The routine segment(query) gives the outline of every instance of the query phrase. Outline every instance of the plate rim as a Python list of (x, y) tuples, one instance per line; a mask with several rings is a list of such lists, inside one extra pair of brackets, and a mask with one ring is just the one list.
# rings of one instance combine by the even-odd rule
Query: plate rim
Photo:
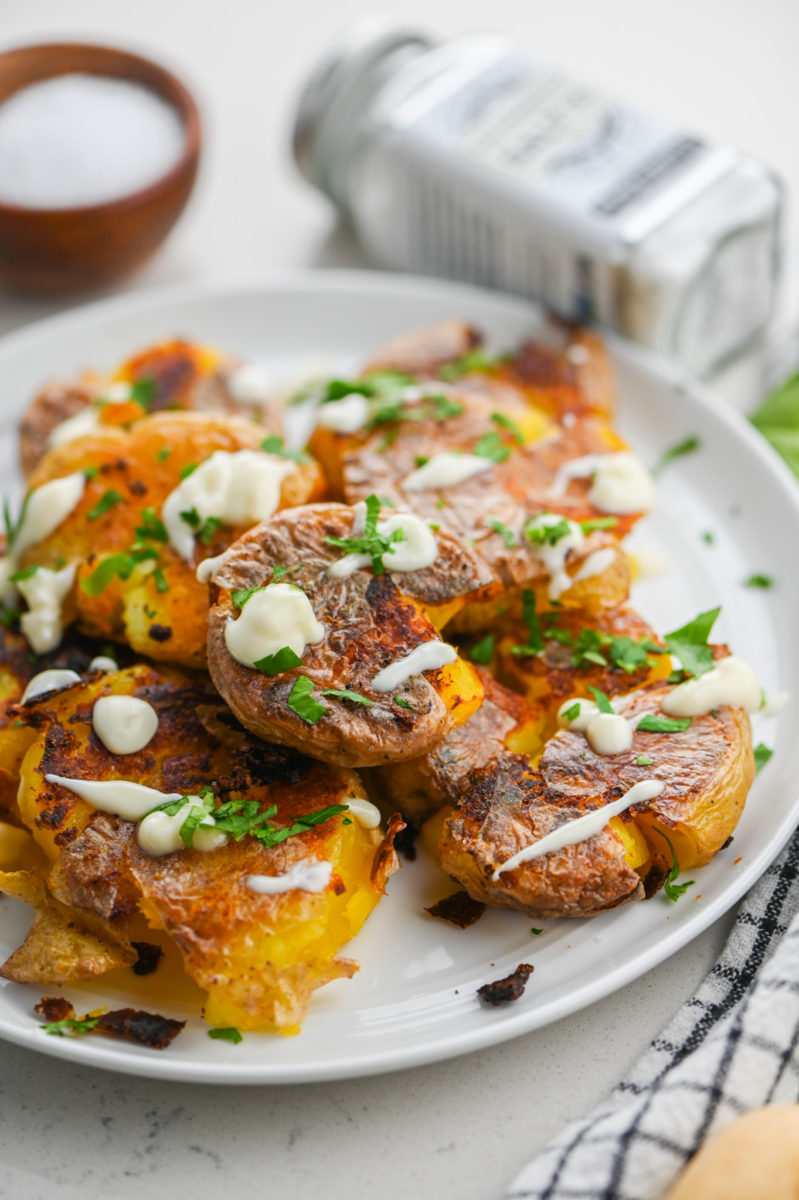
[[(357, 1058), (336, 1057), (325, 1061), (278, 1063), (221, 1060), (216, 1062), (175, 1059), (135, 1047), (119, 1049), (112, 1045), (69, 1039), (43, 1039), (37, 1024), (28, 1029), (13, 1023), (0, 1013), (0, 1038), (33, 1051), (86, 1066), (168, 1081), (241, 1085), (284, 1085), (372, 1076), (423, 1065), (482, 1050), (542, 1028), (574, 1014), (624, 987), (676, 953), (732, 908), (776, 859), (794, 831), (799, 809), (799, 787), (770, 839), (717, 895), (638, 954), (578, 988), (568, 997), (554, 998), (534, 1009), (505, 1013), (501, 1021), (487, 1021), (482, 1029), (461, 1030), (437, 1040), (434, 1044), (389, 1046)], [(8, 354), (24, 353), (52, 331), (61, 332), (73, 326), (84, 328), (93, 316), (126, 318), (158, 305), (221, 300), (226, 296), (310, 290), (334, 293), (350, 292), (418, 296), (420, 291), (456, 308), (470, 299), (516, 318), (529, 310), (531, 325), (547, 316), (541, 306), (525, 299), (469, 285), (422, 276), (353, 269), (306, 269), (274, 271), (255, 277), (227, 276), (153, 287), (91, 301), (58, 314), (43, 317), (0, 337), (0, 361)], [(711, 388), (678, 365), (600, 328), (599, 333), (612, 353), (665, 384), (684, 389), (692, 401), (726, 426), (735, 439), (772, 474), (799, 525), (799, 485), (786, 464), (743, 416), (715, 395)]]

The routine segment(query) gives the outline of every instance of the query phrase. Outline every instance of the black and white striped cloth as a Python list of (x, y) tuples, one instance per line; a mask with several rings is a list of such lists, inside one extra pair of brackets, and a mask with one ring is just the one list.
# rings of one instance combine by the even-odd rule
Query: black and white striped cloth
[(741, 903), (735, 925), (722, 954), (696, 994), (681, 1007), (680, 1011), (608, 1099), (586, 1118), (571, 1125), (519, 1174), (508, 1191), (505, 1200), (661, 1200), (691, 1157), (711, 1135), (747, 1111), (772, 1103), (796, 1103), (799, 1094), (799, 833)]

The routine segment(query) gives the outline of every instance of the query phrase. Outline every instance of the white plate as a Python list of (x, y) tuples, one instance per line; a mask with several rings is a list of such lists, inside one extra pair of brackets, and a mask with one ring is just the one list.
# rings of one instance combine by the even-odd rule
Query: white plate
[[(422, 908), (440, 896), (436, 872), (423, 861), (405, 865), (389, 886), (389, 893), (347, 952), (362, 963), (353, 981), (338, 981), (317, 993), (301, 1035), (294, 1039), (248, 1034), (240, 1046), (209, 1040), (199, 1016), (171, 1005), (169, 1014), (189, 1018), (189, 1026), (168, 1051), (160, 1053), (98, 1039), (58, 1039), (41, 1033), (31, 1008), (43, 989), (8, 984), (0, 993), (0, 1036), (38, 1050), (94, 1066), (162, 1078), (220, 1083), (282, 1083), (366, 1075), (445, 1058), (503, 1041), (563, 1017), (622, 987), (684, 946), (734, 903), (770, 863), (797, 823), (797, 798), (799, 697), (791, 698), (777, 731), (765, 724), (755, 735), (777, 746), (775, 756), (755, 784), (733, 845), (695, 875), (696, 885), (675, 905), (662, 896), (583, 922), (550, 921), (538, 937), (521, 914), (493, 911), (465, 932), (428, 918)], [(746, 423), (676, 371), (635, 348), (615, 342), (621, 428), (648, 463), (689, 433), (700, 436), (702, 450), (671, 465), (660, 482), (656, 512), (635, 532), (632, 543), (667, 553), (673, 565), (668, 575), (638, 584), (633, 600), (659, 630), (669, 629), (720, 602), (724, 610), (713, 634), (755, 665), (770, 697), (787, 688), (799, 677), (799, 637), (792, 591), (799, 553), (799, 494), (785, 466)], [(376, 274), (326, 272), (279, 277), (261, 285), (185, 287), (106, 302), (40, 324), (0, 342), (0, 380), (10, 411), (0, 454), (3, 479), (15, 477), (14, 415), (45, 380), (87, 366), (108, 366), (141, 345), (177, 334), (212, 343), (272, 366), (279, 376), (320, 363), (340, 371), (350, 369), (381, 342), (402, 329), (456, 314), (484, 328), (496, 347), (507, 347), (543, 328), (540, 314), (527, 304), (461, 286)], [(536, 970), (521, 1000), (494, 1010), (479, 1005), (474, 989), (529, 960)], [(5, 899), (0, 904), (0, 955), (17, 947), (29, 922), (28, 909)], [(123, 991), (103, 990), (102, 981), (92, 989), (66, 988), (79, 1012), (103, 1002), (116, 1007), (130, 1001)], [(754, 571), (775, 575), (779, 585), (770, 592), (744, 589), (740, 581)], [(716, 537), (712, 547), (700, 537), (707, 529)]]

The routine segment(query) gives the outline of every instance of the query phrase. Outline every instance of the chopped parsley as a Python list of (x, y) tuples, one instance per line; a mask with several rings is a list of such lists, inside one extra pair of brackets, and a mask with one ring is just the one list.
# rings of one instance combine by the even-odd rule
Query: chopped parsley
[(15, 583), (24, 581), (33, 577), (40, 568), (37, 566), (30, 566), (19, 570), (9, 577), (9, 582)]
[(398, 696), (394, 696), (393, 701), (400, 707), (407, 710), (414, 711), (413, 707), (409, 701), (402, 697)]
[(251, 596), (262, 589), (263, 584), (246, 589), (237, 589), (232, 591), (231, 597), (233, 605), (238, 608), (242, 609)]
[(511, 456), (511, 449), (502, 439), (496, 431), (490, 431), (481, 436), (472, 448), (472, 454), (489, 459), (496, 463), (504, 462)]
[(491, 414), (491, 420), (499, 427), (509, 432), (518, 445), (523, 445), (525, 440), (524, 435), (520, 427), (514, 420), (502, 413), (496, 411)]
[(643, 754), (640, 754), (636, 757), (635, 764), (639, 766), (649, 766), (653, 765), (653, 759), (647, 755)]
[(137, 565), (149, 559), (157, 558), (157, 552), (151, 548), (134, 546), (130, 551), (113, 554), (105, 557), (90, 575), (82, 579), (80, 585), (85, 594), (91, 597), (99, 596), (116, 577), (124, 581), (128, 580)]
[(588, 534), (596, 530), (604, 530), (613, 528), (618, 524), (619, 518), (615, 516), (608, 516), (604, 517), (594, 518), (579, 522), (581, 528), (584, 534)]
[(157, 461), (160, 463), (164, 462), (168, 459), (172, 452), (171, 447), (163, 446), (158, 452), (157, 457)]
[(589, 686), (588, 689), (592, 694), (600, 712), (613, 714), (614, 710), (607, 695), (599, 689), (593, 686)]
[(170, 538), (163, 522), (157, 515), (154, 508), (149, 507), (141, 510), (141, 525), (137, 527), (135, 531), (138, 538), (167, 544)]
[(516, 541), (515, 534), (502, 522), (496, 519), (491, 519), (486, 523), (502, 537), (506, 548), (512, 548)]
[[(272, 654), (267, 655), (253, 662), (254, 667), (266, 675), (273, 677), (293, 668), (301, 665), (303, 660), (289, 646), (284, 646)], [(290, 707), (294, 707), (289, 698)], [(323, 706), (319, 706), (325, 711)]]
[(328, 710), (327, 706), (321, 703), (313, 697), (313, 682), (309, 677), (300, 675), (295, 681), (287, 701), (288, 705), (302, 720), (311, 725), (316, 723)]
[(366, 554), (371, 557), (374, 575), (385, 574), (384, 555), (392, 552), (393, 544), (405, 540), (405, 535), (402, 529), (397, 529), (389, 535), (384, 535), (378, 532), (377, 525), (380, 509), (380, 502), (377, 496), (373, 494), (365, 500), (366, 514), (362, 535), (341, 538), (328, 535), (324, 539), (326, 543), (350, 552)]
[(309, 455), (301, 451), (291, 450), (285, 447), (283, 438), (278, 435), (270, 435), (263, 440), (260, 445), (261, 450), (274, 455), (294, 462), (300, 464), (310, 463), (312, 461)]
[(540, 928), (535, 927), (531, 927), (530, 933), (536, 936), (543, 934), (544, 930)]
[(756, 772), (759, 772), (767, 763), (773, 755), (773, 750), (760, 742), (754, 749), (754, 759)]
[(667, 733), (682, 732), (688, 729), (692, 722), (691, 718), (670, 718), (646, 713), (636, 726), (636, 731), (659, 733)]
[(470, 660), (481, 665), (488, 665), (491, 661), (493, 656), (495, 643), (495, 634), (488, 634), (483, 638), (472, 646), (468, 652)]
[(459, 358), (445, 364), (440, 368), (438, 374), (441, 379), (448, 381), (454, 381), (471, 372), (490, 371), (505, 360), (505, 356), (489, 356), (481, 349), (474, 349), (466, 353)]
[(155, 397), (156, 381), (151, 377), (143, 377), (131, 383), (130, 388), (130, 396), (131, 400), (138, 404), (147, 412), (149, 412)]
[(670, 463), (696, 451), (700, 448), (701, 443), (698, 437), (691, 435), (669, 448), (663, 453), (652, 471), (653, 476), (658, 477)]
[[(301, 570), (304, 564), (299, 564), (289, 567), (282, 564), (276, 564), (273, 570), (272, 582), (278, 582), (286, 576), (295, 574)], [(251, 592), (258, 589), (250, 589)]]
[(83, 469), (84, 478), (88, 481), (93, 481), (99, 476), (99, 468), (93, 464)]
[(322, 691), (322, 696), (330, 696), (351, 701), (360, 704), (367, 706), (371, 706), (375, 703), (361, 694), (346, 688), (342, 689), (336, 689), (330, 688)]
[(100, 1018), (83, 1017), (85, 1018), (65, 1018), (56, 1022), (44, 1023), (39, 1027), (46, 1033), (53, 1036), (63, 1037), (67, 1034), (82, 1034), (90, 1032), (98, 1025)]
[(676, 902), (690, 887), (695, 885), (693, 879), (680, 885), (675, 882), (680, 873), (680, 866), (672, 841), (659, 829), (655, 829), (667, 843), (671, 852), (672, 864), (664, 882), (663, 889), (666, 896), (670, 901)]
[(700, 676), (713, 668), (714, 663), (712, 651), (706, 641), (721, 610), (720, 606), (700, 614), (692, 621), (666, 635), (665, 641), (669, 652), (680, 660), (684, 674), (695, 677)]
[(270, 819), (278, 813), (275, 805), (259, 812), (259, 801), (234, 800), (221, 805), (212, 812), (216, 828), (239, 841), (245, 836), (254, 836), (266, 849), (281, 843), (289, 838), (306, 832), (310, 829), (347, 810), (347, 804), (334, 804), (296, 818), (291, 825), (281, 827), (272, 824)]
[(182, 468), (179, 474), (180, 481), (182, 481), (189, 477), (197, 468), (198, 464), (194, 463), (190, 463)]
[(219, 1027), (207, 1030), (207, 1036), (213, 1040), (221, 1040), (230, 1042), (234, 1044), (240, 1044), (243, 1040), (243, 1036), (237, 1028), (233, 1027)]
[(536, 608), (536, 600), (535, 593), (531, 590), (525, 588), (522, 592), (522, 619), (528, 630), (528, 638), (526, 644), (511, 646), (511, 653), (517, 656), (531, 656), (540, 653), (544, 647), (540, 623)]
[(746, 578), (743, 582), (743, 586), (749, 588), (766, 590), (774, 587), (775, 582), (773, 577), (759, 573), (755, 573)]
[(708, 530), (703, 532), (701, 536), (705, 544), (709, 545), (713, 545), (715, 542), (715, 536), (712, 532)]
[(152, 576), (157, 592), (162, 593), (169, 591), (169, 584), (165, 576), (163, 570), (157, 566), (153, 572)]
[(570, 723), (577, 719), (579, 716), (582, 708), (579, 701), (573, 704), (567, 709), (563, 711), (561, 715), (564, 720)]
[(548, 545), (553, 546), (564, 537), (571, 533), (571, 524), (566, 518), (562, 517), (555, 522), (537, 524), (529, 522), (524, 532), (529, 542), (539, 546)]
[(202, 544), (209, 545), (214, 539), (217, 533), (221, 531), (226, 531), (227, 527), (221, 519), (214, 517), (208, 517), (202, 523), (198, 531), (197, 536)]
[(114, 489), (107, 489), (95, 505), (87, 512), (87, 520), (94, 520), (109, 511), (123, 500), (122, 495)]
[(179, 514), (180, 518), (193, 529), (198, 529), (201, 523), (201, 518), (195, 506), (186, 510), (182, 510)]

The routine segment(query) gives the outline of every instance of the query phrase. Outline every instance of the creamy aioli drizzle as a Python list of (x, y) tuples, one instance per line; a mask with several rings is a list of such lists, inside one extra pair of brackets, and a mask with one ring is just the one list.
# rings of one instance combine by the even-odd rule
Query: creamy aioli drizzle
[(155, 709), (146, 701), (131, 695), (111, 695), (102, 697), (95, 702), (92, 712), (92, 723), (95, 734), (112, 754), (123, 755), (135, 753), (143, 749), (152, 739), (158, 729), (159, 719)]
[(571, 479), (593, 476), (593, 482), (586, 499), (600, 511), (623, 514), (649, 511), (654, 501), (654, 487), (651, 477), (637, 457), (629, 451), (615, 453), (586, 455), (566, 463), (558, 470), (549, 493), (554, 497), (563, 496)]
[(110, 385), (103, 397), (90, 403), (84, 408), (54, 427), (48, 438), (48, 448), (59, 446), (95, 431), (101, 424), (100, 416), (103, 406), (125, 404), (131, 399), (131, 385), (120, 381)]
[(471, 454), (446, 451), (435, 455), (426, 463), (404, 479), (401, 486), (407, 491), (421, 491), (447, 488), (458, 484), (468, 479), (492, 469), (496, 464), (492, 459)]
[(81, 682), (81, 677), (74, 670), (54, 668), (45, 670), (35, 675), (28, 683), (19, 702), (23, 705), (42, 695), (52, 691), (58, 691), (72, 686)]
[(529, 543), (530, 552), (543, 563), (550, 577), (549, 594), (550, 599), (556, 599), (571, 586), (574, 581), (565, 570), (566, 559), (571, 550), (580, 551), (585, 541), (585, 536), (579, 524), (555, 513), (545, 512), (539, 514), (527, 523), (526, 529), (537, 529), (553, 527), (566, 520), (570, 532), (561, 537), (553, 544), (546, 542), (539, 544)]
[(297, 469), (296, 463), (255, 450), (243, 450), (232, 452), (218, 450), (213, 453), (173, 490), (164, 502), (161, 515), (172, 545), (187, 562), (194, 553), (195, 529), (180, 516), (182, 512), (194, 510), (201, 523), (209, 518), (215, 518), (230, 526), (252, 525), (272, 515), (279, 505), (282, 481)]
[(225, 629), (225, 643), (230, 654), (244, 666), (253, 667), (255, 662), (287, 646), (301, 659), (308, 645), (318, 643), (324, 637), (325, 628), (315, 617), (314, 611), (306, 594), (292, 585), (284, 583), (273, 583), (254, 593), (247, 601), (237, 619), (228, 618)]
[(109, 656), (102, 655), (94, 657), (89, 664), (88, 671), (115, 672), (119, 670), (119, 665), (114, 659)]
[(374, 690), (383, 693), (393, 692), (410, 678), (426, 671), (439, 669), (457, 660), (457, 651), (450, 645), (437, 640), (424, 643), (417, 647), (407, 655), (383, 669), (372, 679), (371, 686)]
[(219, 555), (207, 558), (201, 561), (198, 565), (195, 572), (195, 576), (199, 583), (205, 583), (211, 582), (216, 571), (225, 556), (225, 551)]
[(607, 547), (595, 551), (588, 555), (571, 581), (573, 583), (602, 574), (615, 562), (617, 553), (616, 549), (612, 547)]
[(228, 391), (233, 399), (241, 403), (254, 405), (265, 402), (274, 390), (273, 380), (265, 370), (255, 364), (245, 364), (235, 368), (228, 374), (226, 382)]
[(635, 804), (646, 802), (659, 796), (666, 785), (659, 780), (644, 780), (635, 784), (619, 799), (559, 827), (516, 853), (494, 870), (492, 880), (497, 882), (501, 874), (514, 869), (523, 863), (589, 839), (602, 831), (611, 818), (625, 811)]
[(256, 893), (270, 895), (285, 893), (292, 890), (300, 890), (308, 892), (319, 893), (326, 889), (332, 873), (332, 864), (326, 861), (311, 858), (311, 860), (297, 862), (283, 874), (275, 876), (257, 874), (246, 876), (246, 886)]
[[(151, 812), (142, 819), (137, 828), (137, 841), (142, 850), (153, 856), (160, 856), (187, 848), (180, 835), (180, 828), (193, 810), (202, 808), (201, 804), (192, 802), (193, 798), (189, 797), (186, 804), (172, 816), (163, 811)], [(227, 843), (227, 835), (216, 829), (212, 814), (207, 814), (193, 832), (192, 848), (205, 853), (218, 848)]]
[(77, 506), (84, 492), (86, 479), (83, 472), (77, 472), (46, 483), (28, 493), (21, 523), (10, 549), (14, 559), (18, 561), (25, 550), (39, 543), (55, 531)]
[(759, 709), (761, 701), (761, 689), (753, 669), (743, 660), (731, 656), (720, 659), (711, 670), (700, 676), (689, 680), (679, 685), (662, 700), (661, 707), (664, 712), (673, 717), (698, 717), (724, 705), (742, 708), (748, 713), (754, 713)]
[[(572, 698), (562, 704), (558, 712), (559, 724), (575, 732), (583, 733), (595, 753), (602, 755), (615, 755), (631, 748), (634, 730), (645, 714), (640, 712), (630, 719), (615, 713), (602, 712), (594, 701)], [(572, 720), (567, 720), (565, 713), (573, 704), (579, 704), (581, 712)]]
[[(385, 569), (391, 572), (405, 573), (424, 569), (432, 565), (438, 557), (438, 545), (434, 534), (426, 521), (411, 513), (399, 513), (377, 523), (377, 531), (385, 537), (401, 529), (405, 536), (403, 541), (393, 543), (383, 558)], [(327, 573), (331, 578), (347, 578), (360, 568), (371, 566), (373, 558), (367, 554), (349, 553), (328, 566)], [(353, 537), (361, 532), (356, 513), (356, 520), (353, 524)]]
[(345, 801), (348, 807), (350, 815), (363, 827), (369, 829), (377, 828), (381, 822), (380, 810), (368, 800), (358, 797), (348, 797)]
[(316, 426), (338, 433), (355, 433), (362, 429), (366, 424), (369, 418), (370, 412), (368, 401), (363, 395), (353, 393), (338, 400), (321, 404), (317, 410), (316, 421)]
[(16, 583), (29, 609), (20, 617), (20, 627), (34, 652), (41, 655), (55, 649), (60, 642), (63, 633), (62, 620), (62, 605), (73, 584), (77, 566), (74, 562), (57, 571), (42, 567), (37, 568), (33, 575)]

